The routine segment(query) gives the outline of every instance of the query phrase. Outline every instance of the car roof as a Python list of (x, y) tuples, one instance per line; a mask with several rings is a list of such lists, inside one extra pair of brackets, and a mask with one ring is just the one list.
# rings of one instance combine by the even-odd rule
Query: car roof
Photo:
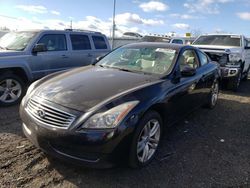
[(145, 47), (160, 48), (169, 48), (174, 50), (179, 51), (183, 48), (189, 47), (195, 49), (195, 47), (188, 45), (177, 44), (162, 42), (139, 42), (137, 43), (133, 43), (125, 45), (123, 46), (126, 47), (136, 47), (141, 48)]
[(90, 34), (101, 35), (105, 35), (100, 32), (87, 30), (73, 30), (69, 29), (63, 30), (51, 30), (47, 29), (43, 30), (43, 29), (41, 30), (37, 29), (35, 30), (30, 30), (16, 31), (19, 32), (35, 32), (40, 33), (38, 32), (43, 33), (43, 32), (50, 33), (61, 33), (65, 34), (63, 33), (78, 34)]

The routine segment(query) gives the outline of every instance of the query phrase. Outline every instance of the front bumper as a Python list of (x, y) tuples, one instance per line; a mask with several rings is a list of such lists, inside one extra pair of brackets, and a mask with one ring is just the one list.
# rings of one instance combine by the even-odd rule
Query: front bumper
[(132, 131), (130, 128), (126, 128), (125, 124), (121, 125), (117, 129), (101, 130), (88, 130), (84, 131), (66, 130), (49, 129), (43, 126), (40, 126), (38, 121), (37, 123), (27, 112), (21, 104), (20, 111), (20, 115), (23, 122), (22, 127), (24, 133), (29, 140), (35, 145), (46, 153), (55, 157), (66, 160), (73, 163), (91, 167), (100, 168), (108, 168), (114, 166), (122, 152), (125, 152), (128, 145), (129, 140), (128, 138)]
[(241, 68), (235, 67), (230, 68), (232, 67), (221, 67), (221, 71), (222, 79), (232, 78), (237, 77), (241, 70)]

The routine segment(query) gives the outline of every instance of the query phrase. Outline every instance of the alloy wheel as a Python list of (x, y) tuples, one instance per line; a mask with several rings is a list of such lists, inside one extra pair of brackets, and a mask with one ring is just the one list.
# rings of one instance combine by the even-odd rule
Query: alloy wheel
[(159, 143), (161, 130), (159, 121), (155, 119), (151, 119), (153, 120), (148, 121), (142, 130), (139, 136), (137, 143), (137, 156), (138, 160), (142, 163), (145, 163), (151, 159), (155, 153), (158, 147)]
[(12, 103), (18, 100), (22, 93), (22, 88), (21, 84), (17, 81), (13, 79), (9, 78), (7, 79), (5, 79), (0, 82), (0, 102), (7, 103)]
[(211, 97), (212, 101), (211, 101), (213, 106), (215, 106), (217, 102), (219, 93), (219, 85), (217, 81), (213, 84), (212, 93), (212, 99)]

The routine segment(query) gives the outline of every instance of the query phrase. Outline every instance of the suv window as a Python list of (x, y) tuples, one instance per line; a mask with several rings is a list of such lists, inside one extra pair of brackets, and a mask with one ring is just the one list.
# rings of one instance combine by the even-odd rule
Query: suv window
[(199, 65), (198, 61), (197, 56), (194, 50), (185, 50), (181, 56), (180, 55), (179, 62), (181, 72), (184, 68), (184, 67), (189, 66), (192, 68), (193, 68), (197, 69), (199, 66)]
[(173, 38), (172, 43), (177, 44), (183, 44), (183, 41), (180, 39), (174, 39)]
[(73, 34), (75, 35), (70, 35), (71, 40), (72, 44), (72, 49), (75, 50), (90, 50), (91, 48), (91, 46), (89, 38), (87, 35), (79, 35)]
[(98, 49), (107, 49), (107, 46), (105, 41), (103, 37), (101, 36), (92, 36), (92, 37), (94, 44), (95, 48)]
[(202, 66), (208, 63), (208, 59), (206, 55), (203, 53), (199, 51), (198, 50), (198, 55), (200, 60), (201, 66)]
[(45, 34), (39, 41), (38, 43), (40, 43), (44, 44), (47, 48), (48, 51), (63, 51), (67, 50), (67, 47), (66, 38), (64, 34)]

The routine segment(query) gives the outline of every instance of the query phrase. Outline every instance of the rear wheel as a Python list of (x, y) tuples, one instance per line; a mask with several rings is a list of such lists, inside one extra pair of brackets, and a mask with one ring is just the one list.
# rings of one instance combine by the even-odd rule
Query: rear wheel
[(25, 85), (23, 81), (17, 76), (11, 73), (7, 73), (0, 76), (0, 106), (8, 106), (16, 104), (21, 100), (25, 92)]
[(153, 159), (158, 149), (162, 131), (162, 120), (160, 116), (157, 112), (153, 111), (148, 111), (150, 112), (146, 113), (139, 123), (138, 127), (135, 132), (132, 143), (130, 151), (129, 160), (129, 166), (136, 168), (145, 166), (150, 163)]
[(217, 79), (213, 84), (209, 95), (208, 100), (205, 106), (206, 106), (206, 107), (211, 109), (215, 107), (217, 103), (219, 95), (219, 83)]

